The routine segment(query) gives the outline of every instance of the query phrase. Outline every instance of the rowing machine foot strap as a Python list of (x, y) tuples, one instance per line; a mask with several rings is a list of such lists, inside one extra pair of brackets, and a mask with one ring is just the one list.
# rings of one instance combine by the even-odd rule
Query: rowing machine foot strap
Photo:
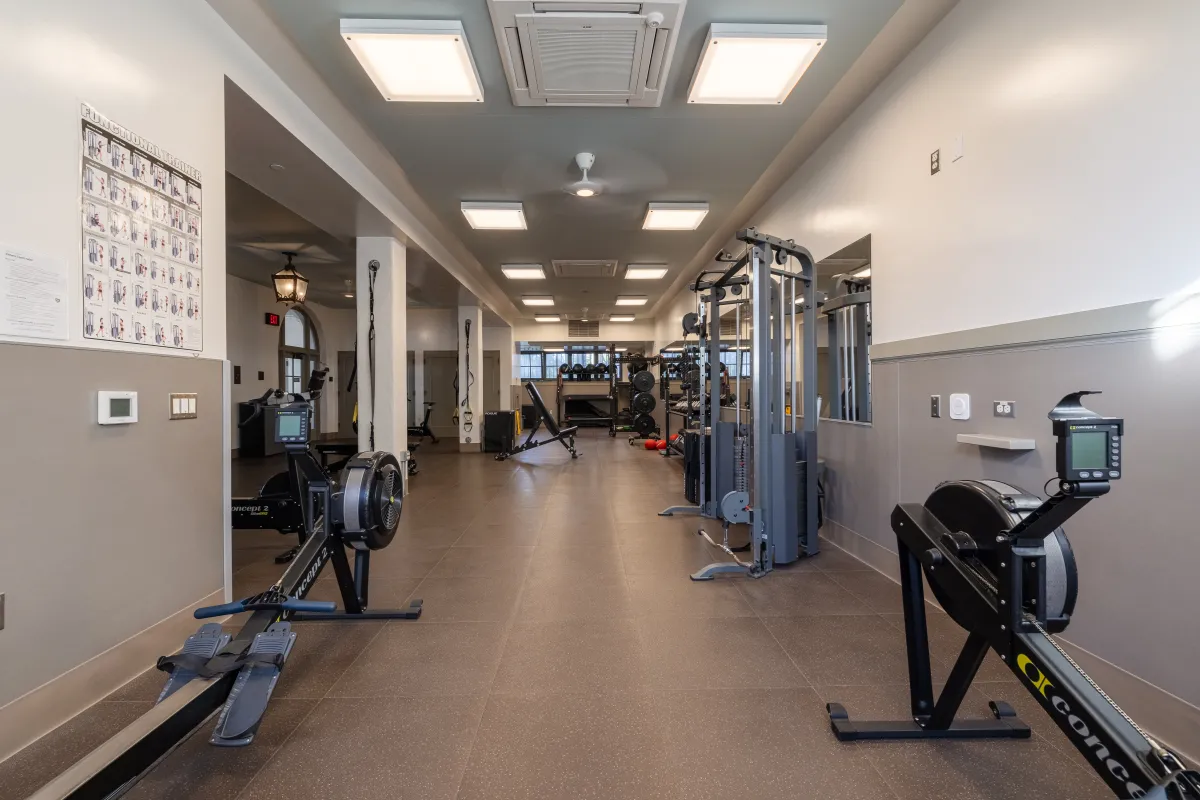
[(158, 668), (168, 673), (168, 678), (156, 702), (161, 702), (190, 681), (198, 677), (202, 668), (222, 648), (231, 640), (231, 634), (223, 632), (221, 625), (217, 623), (208, 623), (200, 627), (197, 632), (188, 638), (180, 652), (173, 656), (159, 659)]
[(272, 625), (263, 633), (257, 635), (236, 678), (228, 699), (220, 714), (210, 742), (217, 746), (236, 747), (248, 745), (253, 741), (282, 669), (296, 639), (289, 623), (281, 622)]

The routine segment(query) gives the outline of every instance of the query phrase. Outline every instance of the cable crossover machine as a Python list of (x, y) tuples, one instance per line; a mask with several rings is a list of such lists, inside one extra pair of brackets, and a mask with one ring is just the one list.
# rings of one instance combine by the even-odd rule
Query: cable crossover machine
[[(703, 271), (690, 287), (697, 294), (698, 310), (685, 318), (685, 331), (699, 334), (694, 383), (701, 387), (697, 426), (687, 434), (699, 452), (699, 490), (696, 504), (665, 509), (660, 515), (689, 514), (722, 521), (725, 540), (718, 544), (701, 529), (700, 535), (735, 559), (714, 563), (691, 575), (694, 581), (708, 580), (727, 572), (762, 578), (777, 566), (818, 554), (817, 363), (818, 297), (813, 256), (804, 247), (747, 228), (736, 237), (748, 246), (740, 257), (718, 255), (721, 269)], [(751, 372), (747, 422), (743, 419), (740, 370), (735, 372), (734, 408), (721, 410), (721, 310), (733, 305), (737, 340), (740, 345), (743, 308), (748, 311), (751, 328)], [(730, 524), (750, 524), (749, 559), (741, 558), (729, 544)]]

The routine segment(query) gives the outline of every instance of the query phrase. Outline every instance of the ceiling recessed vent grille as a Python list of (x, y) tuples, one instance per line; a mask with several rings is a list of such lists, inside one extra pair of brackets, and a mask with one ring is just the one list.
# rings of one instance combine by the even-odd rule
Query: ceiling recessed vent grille
[(615, 277), (618, 263), (616, 260), (552, 260), (554, 275), (561, 278), (581, 279), (608, 278)]
[(599, 338), (599, 322), (595, 321), (573, 320), (568, 320), (568, 338)]
[(582, 2), (535, 2), (531, 0), (487, 0), (513, 101), (517, 106), (560, 105), (653, 107), (661, 105), (663, 88), (668, 73), (686, 0), (649, 0), (637, 4), (620, 0), (593, 0)]

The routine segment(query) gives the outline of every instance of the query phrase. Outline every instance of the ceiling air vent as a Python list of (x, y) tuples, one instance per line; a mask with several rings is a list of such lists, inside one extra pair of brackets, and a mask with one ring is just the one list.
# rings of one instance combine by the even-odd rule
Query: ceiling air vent
[(568, 338), (599, 338), (599, 321), (572, 320), (568, 320)]
[(547, 0), (487, 0), (514, 104), (520, 106), (545, 106), (554, 105), (652, 107), (661, 105), (665, 80), (668, 73), (686, 0), (654, 0), (646, 2), (628, 2), (624, 0), (592, 0), (588, 3)]
[(618, 263), (616, 260), (552, 260), (554, 275), (561, 278), (581, 278), (586, 279), (615, 277)]

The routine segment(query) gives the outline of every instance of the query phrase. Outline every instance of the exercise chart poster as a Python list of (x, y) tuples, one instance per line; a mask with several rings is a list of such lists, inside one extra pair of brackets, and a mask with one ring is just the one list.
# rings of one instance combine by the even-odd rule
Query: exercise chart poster
[(202, 185), (199, 171), (138, 135), (105, 118), (85, 103), (81, 110), (81, 187), (84, 336), (90, 339), (196, 351), (203, 349), (202, 286)]

